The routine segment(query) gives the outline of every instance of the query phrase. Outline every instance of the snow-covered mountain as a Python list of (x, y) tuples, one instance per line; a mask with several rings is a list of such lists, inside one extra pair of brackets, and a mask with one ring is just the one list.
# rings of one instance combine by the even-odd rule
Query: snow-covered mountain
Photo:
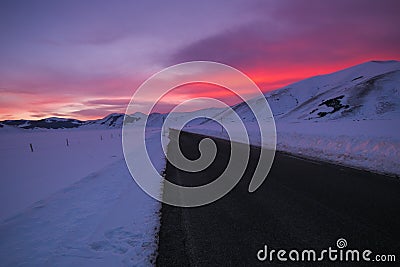
[[(341, 119), (360, 120), (391, 119), (400, 117), (400, 61), (371, 61), (339, 71), (325, 75), (317, 76), (291, 84), (281, 89), (266, 93), (265, 96), (277, 121), (325, 121)], [(233, 107), (243, 120), (248, 121), (253, 120), (254, 117), (243, 102)]]
[(267, 94), (266, 97), (277, 120), (317, 120), (321, 121), (336, 119), (358, 119), (362, 120), (399, 118), (400, 114), (400, 62), (396, 61), (372, 61), (345, 69), (331, 74), (313, 77), (290, 85)]

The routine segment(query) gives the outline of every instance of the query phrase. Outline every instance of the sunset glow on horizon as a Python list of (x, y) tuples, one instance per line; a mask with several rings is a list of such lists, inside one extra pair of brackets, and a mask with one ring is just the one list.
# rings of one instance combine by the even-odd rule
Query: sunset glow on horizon
[[(124, 113), (131, 97), (140, 84), (155, 73), (171, 65), (194, 60), (206, 60), (224, 63), (244, 72), (265, 92), (276, 89), (309, 77), (329, 73), (372, 60), (400, 60), (399, 1), (390, 0), (380, 1), (255, 1), (235, 0), (228, 3), (223, 1), (170, 1), (166, 2), (146, 1), (119, 2), (111, 4), (107, 1), (86, 2), (24, 1), (3, 1), (0, 5), (1, 50), (0, 73), (0, 120), (15, 119), (39, 119), (49, 117), (65, 117), (83, 120), (100, 118), (112, 113)], [(231, 105), (240, 101), (223, 89), (198, 86), (182, 87), (158, 104), (156, 112), (167, 112), (172, 108), (174, 99), (204, 96), (215, 97)]]

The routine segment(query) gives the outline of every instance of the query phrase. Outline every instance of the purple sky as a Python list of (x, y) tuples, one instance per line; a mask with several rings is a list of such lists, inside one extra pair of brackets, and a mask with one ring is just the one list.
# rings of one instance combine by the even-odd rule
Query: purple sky
[[(265, 91), (311, 76), (330, 72), (373, 59), (400, 59), (400, 37), (399, 24), (400, 1), (300, 1), (117, 1), (48, 1), (0, 1), (0, 59), (0, 119), (25, 118), (40, 118), (50, 116), (74, 117), (84, 119), (101, 117), (113, 112), (124, 112), (126, 105), (137, 86), (152, 74), (170, 65), (191, 60), (212, 60), (228, 64), (246, 73)], [(209, 96), (215, 96), (229, 103), (233, 101), (229, 94), (209, 90)], [(191, 89), (189, 94), (182, 89), (175, 93), (195, 96), (204, 94), (207, 89)], [(173, 103), (173, 97), (160, 104), (160, 111), (167, 110)]]

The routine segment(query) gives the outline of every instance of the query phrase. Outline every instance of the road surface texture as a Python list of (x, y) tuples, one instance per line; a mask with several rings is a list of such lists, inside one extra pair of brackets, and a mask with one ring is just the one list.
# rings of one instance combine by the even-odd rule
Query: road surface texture
[[(400, 266), (400, 183), (398, 179), (326, 163), (308, 160), (277, 151), (272, 168), (267, 178), (258, 190), (250, 194), (247, 189), (259, 155), (259, 148), (253, 147), (251, 151), (251, 159), (244, 176), (232, 191), (214, 203), (194, 208), (181, 208), (163, 204), (159, 240), (159, 253), (156, 266), (324, 266)], [(358, 249), (361, 253), (367, 249), (372, 250), (371, 259), (377, 254), (392, 254), (396, 256), (396, 263), (360, 262), (331, 262), (326, 258), (319, 262), (279, 262), (275, 254), (273, 261), (259, 261), (256, 253), (266, 245), (271, 249), (299, 250), (314, 249), (319, 252), (330, 247), (337, 249), (336, 242), (340, 237), (347, 240), (347, 249)], [(178, 170), (168, 163), (166, 170), (166, 179), (185, 186), (205, 184), (219, 176), (227, 164), (230, 154), (230, 146), (229, 142), (213, 138), (216, 142), (218, 150), (217, 157), (210, 167), (200, 173), (189, 173)], [(194, 134), (182, 133), (179, 140), (183, 153), (189, 158), (195, 159), (199, 157), (198, 144), (204, 136)]]

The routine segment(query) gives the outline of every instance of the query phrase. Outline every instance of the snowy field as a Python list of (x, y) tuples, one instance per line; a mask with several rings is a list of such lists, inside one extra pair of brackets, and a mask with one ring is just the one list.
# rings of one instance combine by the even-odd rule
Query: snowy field
[[(0, 247), (0, 261), (2, 266), (131, 266), (135, 265), (151, 266), (156, 256), (160, 203), (147, 196), (132, 179), (123, 158), (120, 133), (122, 129), (112, 130), (84, 130), (62, 130), (5, 132), (1, 133), (1, 163), (2, 175), (0, 189), (1, 204)], [(159, 132), (155, 131), (148, 136), (150, 143), (155, 143), (150, 139), (159, 137)], [(160, 157), (158, 169), (162, 171), (164, 161)], [(32, 142), (34, 153), (29, 150)]]

